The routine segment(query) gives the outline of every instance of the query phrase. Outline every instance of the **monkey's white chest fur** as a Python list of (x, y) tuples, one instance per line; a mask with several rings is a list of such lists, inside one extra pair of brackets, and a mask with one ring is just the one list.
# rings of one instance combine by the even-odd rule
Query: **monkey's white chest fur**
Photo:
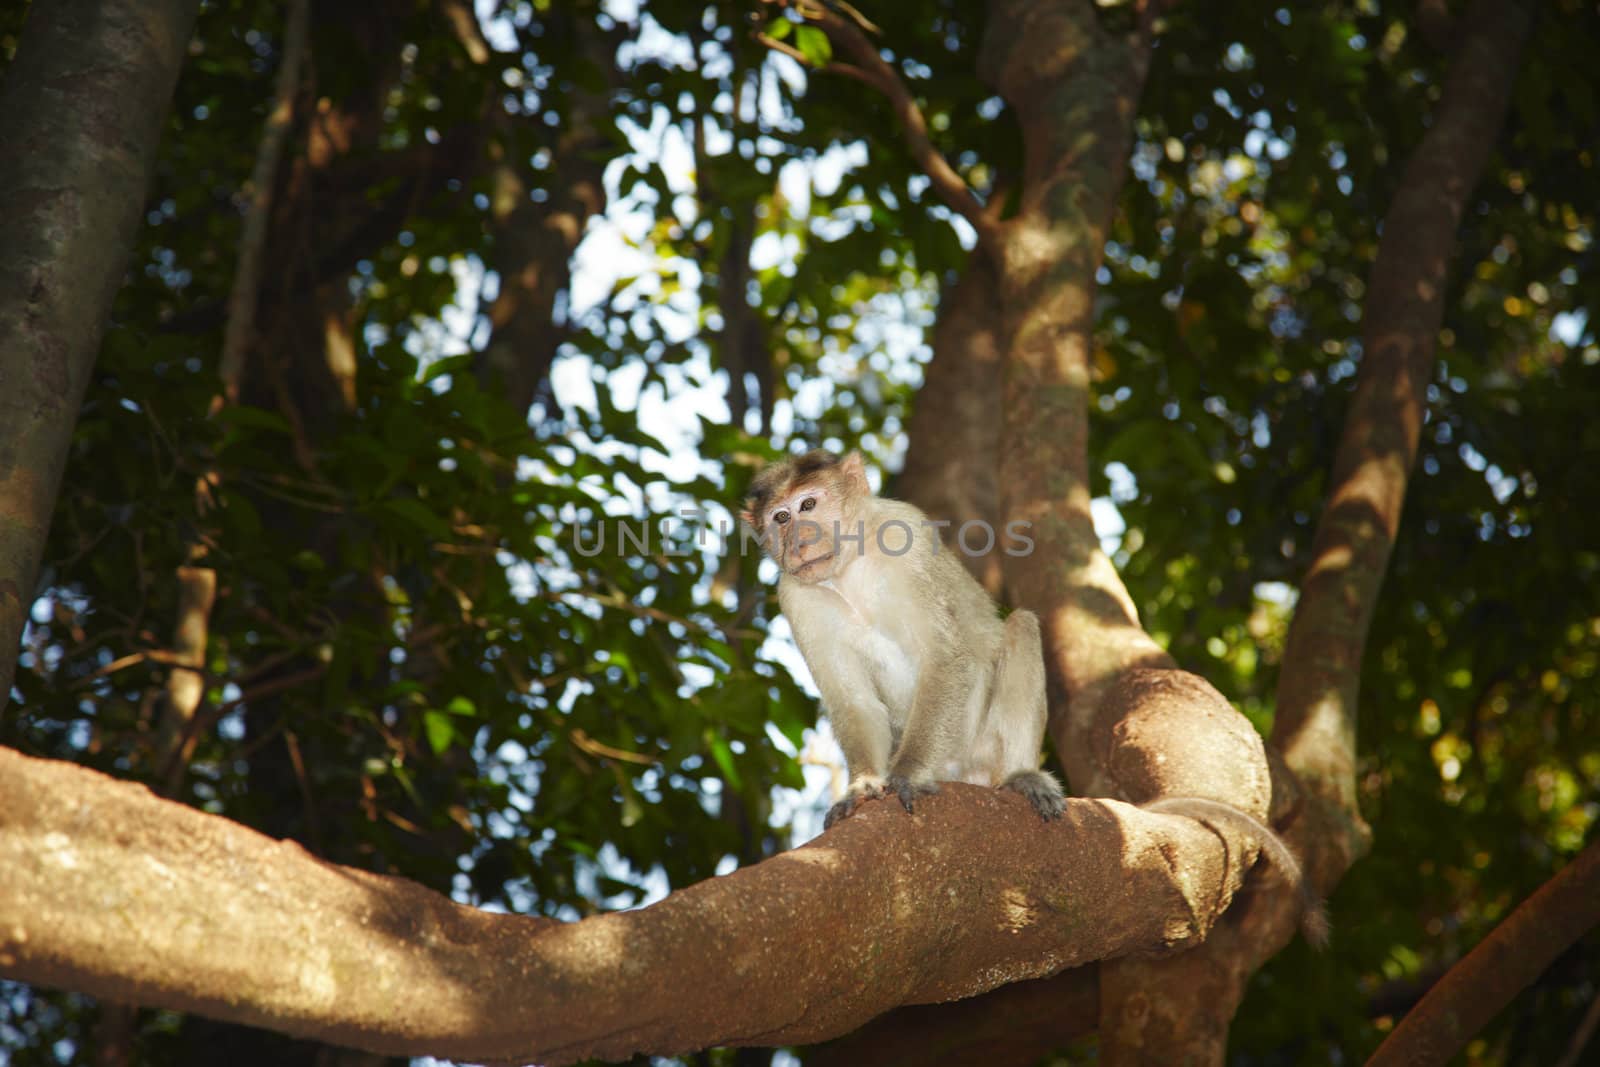
[(843, 602), (845, 610), (837, 616), (838, 633), (834, 637), (857, 658), (886, 708), (891, 722), (897, 730), (904, 725), (916, 692), (922, 659), (915, 632), (903, 619), (883, 610), (890, 596), (881, 583), (849, 581), (848, 571), (843, 581), (822, 581), (818, 587)]

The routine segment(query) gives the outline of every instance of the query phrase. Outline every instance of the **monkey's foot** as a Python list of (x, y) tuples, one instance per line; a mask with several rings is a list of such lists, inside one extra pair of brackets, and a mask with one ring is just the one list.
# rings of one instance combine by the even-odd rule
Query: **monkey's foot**
[(875, 775), (862, 775), (851, 782), (845, 796), (829, 808), (824, 819), (825, 830), (852, 814), (861, 801), (875, 798), (885, 795), (888, 787), (883, 779)]
[(853, 813), (858, 803), (862, 798), (858, 796), (847, 795), (829, 808), (824, 817), (824, 829), (827, 830)]
[(1042, 819), (1048, 822), (1060, 818), (1066, 807), (1062, 788), (1053, 776), (1041, 770), (1025, 770), (1013, 774), (1004, 782), (1002, 787), (1018, 792), (1028, 800)]
[(892, 792), (899, 798), (906, 811), (911, 814), (914, 810), (914, 801), (917, 796), (931, 795), (939, 791), (937, 784), (930, 780), (915, 780), (902, 776), (891, 775), (886, 781), (887, 791)]

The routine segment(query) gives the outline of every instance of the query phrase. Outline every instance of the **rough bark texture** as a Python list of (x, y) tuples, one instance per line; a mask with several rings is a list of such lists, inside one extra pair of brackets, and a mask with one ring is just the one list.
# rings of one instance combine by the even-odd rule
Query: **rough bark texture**
[(1593, 842), (1573, 861), (1522, 904), (1429, 991), (1380, 1047), (1366, 1067), (1422, 1067), (1444, 1063), (1465, 1047), (1469, 1039), (1544, 971), (1561, 952), (1600, 922), (1600, 842)]
[(1319, 801), (1312, 813), (1324, 843), (1317, 856), (1317, 882), (1328, 888), (1365, 849), (1370, 832), (1360, 818), (1355, 792), (1356, 716), (1363, 649), (1398, 526), (1409, 474), (1415, 458), (1444, 307), (1446, 277), (1463, 208), (1485, 165), (1501, 127), (1531, 19), (1526, 6), (1504, 0), (1477, 0), (1465, 16), (1459, 45), (1428, 131), (1410, 159), (1388, 213), (1368, 286), (1361, 367), (1331, 475), (1329, 500), (1319, 524), (1284, 656), (1272, 743)]
[[(1039, 613), (1045, 632), (1047, 669), (1069, 703), (1055, 702), (1051, 724), (1061, 752), (1070, 752), (1097, 697), (1095, 687), (1129, 666), (1168, 667), (1172, 661), (1139, 628), (1136, 611), (1110, 563), (1099, 550), (1089, 510), (1087, 419), (1095, 276), (1111, 214), (1125, 173), (1131, 122), (1150, 56), (1147, 38), (1113, 36), (1100, 27), (1093, 4), (1040, 5), (1019, 1), (992, 4), (980, 59), (982, 73), (1016, 111), (1025, 142), (1024, 182), (1017, 215), (1000, 226), (988, 249), (997, 266), (1004, 340), (1004, 425), (999, 467), (1005, 521), (1030, 523), (1036, 550), (1005, 562), (1014, 601)], [(1074, 777), (1074, 788), (1083, 792), (1087, 784)], [(1060, 712), (1070, 710), (1072, 729)]]
[[(1004, 519), (1029, 522), (1036, 549), (1005, 564), (1015, 601), (1038, 612), (1046, 627), (1046, 663), (1054, 687), (1051, 729), (1075, 792), (1143, 801), (1185, 795), (1217, 800), (1261, 820), (1269, 817), (1275, 790), (1271, 764), (1255, 730), (1204, 680), (1180, 670), (1141, 628), (1132, 600), (1099, 545), (1091, 520), (1087, 446), (1095, 276), (1114, 204), (1124, 175), (1131, 123), (1149, 59), (1150, 9), (1127, 37), (1106, 32), (1090, 5), (1038, 5), (1019, 2), (993, 4), (982, 53), (982, 73), (1017, 111), (1026, 147), (1019, 214), (999, 226), (987, 246), (998, 267), (1004, 330), (1005, 420), (1000, 459)], [(1283, 893), (1268, 894), (1266, 907), (1245, 909), (1213, 933), (1214, 942), (1171, 962), (1113, 960), (1100, 967), (1100, 1055), (1106, 1063), (1221, 1062), (1229, 1024), (1253, 969), (1291, 936), (1294, 908)]]
[(0, 426), (6, 429), (0, 441), (0, 710), (8, 701), (15, 663), (75, 420), (105, 324), (141, 219), (143, 199), (165, 116), (199, 0), (60, 0), (32, 8), (0, 99), (0, 238)]
[(920, 1067), (932, 1063), (945, 1067), (1001, 1067), (1008, 1064), (1033, 1064), (1069, 1042), (1093, 1032), (1098, 1016), (1098, 972), (1094, 966), (1076, 968), (1050, 978), (1018, 982), (957, 1003), (903, 1007), (879, 1017), (856, 1032), (807, 1052), (806, 1067), (853, 1067), (862, 1063), (880, 1067)]
[(1199, 824), (1109, 801), (1072, 800), (1064, 819), (1043, 827), (1020, 796), (951, 784), (909, 816), (891, 801), (875, 802), (809, 846), (674, 894), (651, 908), (568, 923), (475, 912), (410, 882), (325, 863), (299, 848), (81, 768), (0, 749), (0, 971), (5, 977), (234, 1020), (375, 1051), (485, 1061), (569, 1062), (584, 1057), (679, 1052), (715, 1044), (778, 1044), (836, 1037), (893, 1006), (951, 1000), (1122, 953), (1167, 953), (1201, 940), (1231, 900), (1243, 876), (1242, 850)]

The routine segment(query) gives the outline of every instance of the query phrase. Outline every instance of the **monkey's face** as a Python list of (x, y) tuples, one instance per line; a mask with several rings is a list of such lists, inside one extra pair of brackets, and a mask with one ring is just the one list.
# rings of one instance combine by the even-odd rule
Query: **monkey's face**
[(834, 481), (812, 482), (789, 487), (767, 506), (757, 526), (767, 552), (790, 576), (806, 582), (817, 582), (833, 577), (860, 551), (860, 541), (853, 538), (846, 503)]
[(855, 451), (842, 459), (823, 450), (814, 450), (796, 458), (771, 465), (754, 479), (742, 518), (759, 535), (768, 554), (792, 577), (810, 584), (832, 578), (866, 549), (861, 524), (861, 508), (872, 496), (861, 455)]

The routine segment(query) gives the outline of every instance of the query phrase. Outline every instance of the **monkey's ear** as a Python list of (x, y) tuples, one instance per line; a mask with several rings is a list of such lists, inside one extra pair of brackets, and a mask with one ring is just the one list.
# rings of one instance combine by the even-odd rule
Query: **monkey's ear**
[(866, 474), (863, 457), (858, 450), (853, 450), (841, 461), (839, 467), (851, 488), (864, 495), (871, 495), (871, 488)]
[(756, 516), (750, 509), (741, 509), (738, 513), (739, 519), (753, 530), (759, 529)]

